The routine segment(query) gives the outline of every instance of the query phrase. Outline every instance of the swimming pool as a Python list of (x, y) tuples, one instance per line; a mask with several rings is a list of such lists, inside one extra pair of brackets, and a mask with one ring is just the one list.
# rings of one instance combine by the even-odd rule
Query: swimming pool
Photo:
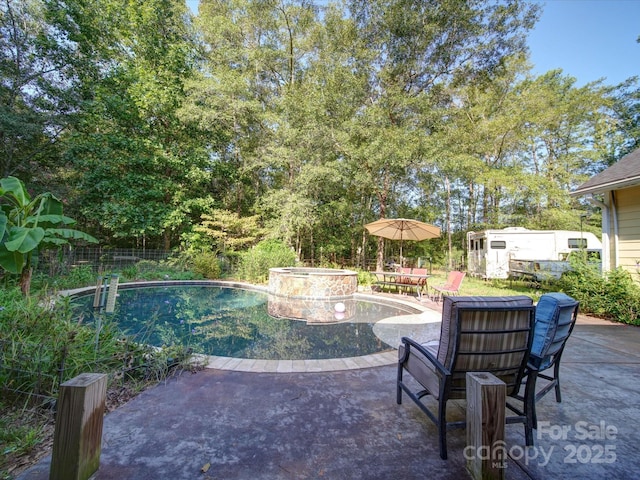
[[(139, 342), (157, 346), (186, 345), (199, 354), (248, 359), (281, 360), (329, 359), (361, 356), (390, 350), (398, 346), (389, 344), (373, 331), (375, 324), (384, 319), (415, 314), (419, 311), (403, 304), (365, 300), (319, 301), (314, 304), (316, 308), (336, 314), (336, 321), (319, 323), (287, 318), (275, 318), (269, 314), (269, 294), (265, 291), (216, 285), (168, 284), (139, 288), (120, 287), (114, 314), (100, 314), (114, 319), (122, 330)], [(82, 315), (88, 319), (94, 319), (93, 295), (76, 296), (74, 302)], [(347, 303), (348, 318), (341, 319), (336, 303)]]

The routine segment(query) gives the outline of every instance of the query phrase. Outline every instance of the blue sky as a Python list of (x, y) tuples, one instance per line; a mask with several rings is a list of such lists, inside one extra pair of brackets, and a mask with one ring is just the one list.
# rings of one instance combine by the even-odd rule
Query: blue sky
[(636, 41), (640, 35), (640, 0), (548, 0), (543, 2), (543, 12), (534, 31), (529, 34), (529, 45), (535, 73), (540, 74), (552, 69), (561, 68), (565, 74), (576, 77), (580, 85), (605, 77), (605, 84), (614, 85), (634, 75), (640, 76), (640, 44)]
[[(529, 36), (529, 45), (535, 74), (540, 74), (559, 67), (567, 75), (575, 77), (579, 86), (604, 77), (604, 84), (611, 85), (619, 83), (634, 75), (640, 76), (640, 44), (635, 41), (640, 35), (640, 0), (539, 0), (544, 9), (535, 29)], [(197, 12), (198, 0), (187, 0), (187, 5)]]

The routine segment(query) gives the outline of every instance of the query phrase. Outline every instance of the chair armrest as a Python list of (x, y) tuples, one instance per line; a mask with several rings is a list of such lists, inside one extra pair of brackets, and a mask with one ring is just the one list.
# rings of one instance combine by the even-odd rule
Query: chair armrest
[(429, 362), (433, 364), (439, 374), (443, 376), (451, 376), (451, 372), (445, 367), (429, 352), (420, 344), (413, 340), (407, 337), (402, 337), (401, 341), (405, 345), (403, 357), (399, 360), (401, 364), (407, 360), (410, 353), (410, 349), (413, 348), (426, 358)]

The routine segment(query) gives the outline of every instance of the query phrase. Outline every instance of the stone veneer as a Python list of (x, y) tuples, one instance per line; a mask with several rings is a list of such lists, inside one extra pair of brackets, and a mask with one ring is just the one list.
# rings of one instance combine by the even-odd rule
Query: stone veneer
[(352, 296), (357, 290), (357, 272), (349, 270), (291, 267), (284, 268), (271, 268), (269, 272), (269, 283), (268, 292), (273, 295), (291, 298), (306, 299), (328, 299)]
[(267, 307), (269, 315), (279, 318), (286, 318), (306, 321), (306, 323), (311, 324), (333, 323), (350, 320), (355, 315), (356, 307), (356, 301), (352, 299), (322, 300), (312, 299), (297, 299), (272, 295), (270, 293)]
[(355, 301), (350, 298), (357, 290), (357, 272), (348, 270), (311, 268), (291, 267), (289, 268), (270, 268), (268, 290), (269, 294), (268, 311), (271, 316), (304, 320), (310, 323), (329, 323), (349, 320), (355, 313)]

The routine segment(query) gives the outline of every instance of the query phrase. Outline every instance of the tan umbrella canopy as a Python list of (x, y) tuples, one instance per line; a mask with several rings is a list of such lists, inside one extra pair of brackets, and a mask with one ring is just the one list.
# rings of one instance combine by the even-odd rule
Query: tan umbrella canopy
[(399, 218), (400, 219), (387, 218), (383, 218), (365, 225), (365, 227), (370, 234), (393, 240), (400, 240), (400, 260), (402, 265), (402, 242), (405, 240), (419, 241), (427, 239), (436, 238), (440, 236), (440, 228), (430, 224), (416, 220)]

